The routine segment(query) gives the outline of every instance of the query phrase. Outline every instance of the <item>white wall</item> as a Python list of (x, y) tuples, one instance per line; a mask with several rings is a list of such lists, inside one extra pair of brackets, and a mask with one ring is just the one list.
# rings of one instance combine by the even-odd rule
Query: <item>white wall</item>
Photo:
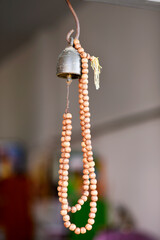
[[(101, 76), (101, 87), (99, 91), (95, 90), (92, 70), (90, 70), (89, 86), (90, 102), (92, 117), (92, 126), (110, 119), (159, 106), (160, 100), (160, 30), (159, 26), (160, 16), (158, 12), (93, 3), (82, 3), (82, 7), (77, 10), (81, 24), (81, 43), (88, 53), (99, 56), (103, 69)], [(35, 37), (29, 44), (3, 63), (0, 67), (0, 110), (1, 114), (0, 129), (2, 136), (22, 137), (30, 145), (45, 144), (48, 139), (60, 132), (62, 116), (65, 108), (66, 92), (65, 81), (56, 77), (55, 68), (58, 55), (66, 45), (65, 39), (67, 31), (74, 27), (72, 16), (68, 13), (67, 19), (63, 19), (54, 29), (49, 29)], [(160, 196), (160, 164), (159, 160), (160, 156), (160, 121), (156, 120), (144, 124), (99, 137), (93, 141), (94, 149), (104, 158), (109, 184), (109, 196), (114, 204), (124, 203), (130, 208), (138, 222), (140, 228), (160, 236), (159, 224), (160, 220), (160, 208), (159, 204)], [(77, 88), (78, 82), (74, 81), (71, 86), (70, 107), (73, 117), (73, 129), (79, 129), (78, 108), (78, 92)]]

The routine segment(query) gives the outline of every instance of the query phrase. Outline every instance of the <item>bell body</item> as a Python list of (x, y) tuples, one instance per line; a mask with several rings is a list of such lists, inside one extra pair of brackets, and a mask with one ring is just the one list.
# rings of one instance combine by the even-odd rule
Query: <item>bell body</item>
[(69, 46), (65, 48), (59, 56), (57, 64), (57, 76), (63, 78), (67, 79), (69, 75), (71, 78), (72, 79), (76, 79), (80, 77), (81, 75), (81, 59), (79, 54), (75, 48), (71, 46)]

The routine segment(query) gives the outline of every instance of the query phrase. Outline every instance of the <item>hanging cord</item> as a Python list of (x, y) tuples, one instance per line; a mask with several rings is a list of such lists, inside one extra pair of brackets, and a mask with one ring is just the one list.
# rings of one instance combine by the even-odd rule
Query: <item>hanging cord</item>
[(68, 113), (69, 107), (69, 88), (72, 82), (71, 76), (69, 75), (68, 75), (66, 83), (67, 83), (67, 95), (66, 100), (67, 98), (66, 105), (65, 113)]

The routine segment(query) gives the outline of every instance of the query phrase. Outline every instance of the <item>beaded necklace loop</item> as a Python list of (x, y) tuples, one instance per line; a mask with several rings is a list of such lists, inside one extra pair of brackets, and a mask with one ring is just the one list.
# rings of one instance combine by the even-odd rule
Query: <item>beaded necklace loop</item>
[[(65, 113), (63, 115), (62, 128), (61, 147), (61, 157), (59, 161), (59, 171), (58, 192), (59, 200), (61, 203), (61, 215), (63, 216), (64, 226), (77, 234), (82, 234), (86, 233), (86, 230), (91, 230), (93, 225), (95, 221), (94, 219), (96, 215), (97, 209), (98, 192), (97, 191), (97, 183), (95, 171), (95, 163), (93, 157), (92, 146), (91, 142), (90, 117), (91, 116), (89, 107), (88, 84), (88, 60), (92, 61), (92, 57), (87, 53), (84, 50), (81, 46), (79, 39), (74, 39), (74, 47), (79, 53), (81, 58), (82, 72), (81, 78), (79, 80), (79, 95), (80, 117), (80, 122), (82, 133), (82, 141), (81, 143), (83, 155), (83, 192), (76, 205), (71, 207), (68, 202), (68, 179), (69, 161), (71, 149), (70, 145), (72, 130), (72, 115), (69, 111), (69, 88), (70, 80), (67, 84), (67, 105)], [(91, 196), (90, 209), (88, 223), (83, 227), (79, 228), (74, 224), (70, 222), (69, 212), (74, 213), (80, 210), (83, 205), (87, 200), (89, 196), (89, 192)]]

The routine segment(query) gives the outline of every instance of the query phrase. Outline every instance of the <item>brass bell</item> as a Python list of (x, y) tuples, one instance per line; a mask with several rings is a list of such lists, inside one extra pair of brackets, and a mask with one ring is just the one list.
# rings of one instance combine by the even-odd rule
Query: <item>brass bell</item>
[(80, 55), (77, 51), (73, 46), (69, 45), (69, 46), (65, 48), (59, 56), (58, 58), (57, 67), (57, 76), (63, 78), (68, 79), (68, 78), (72, 79), (76, 79), (80, 77), (81, 75), (81, 59)]

